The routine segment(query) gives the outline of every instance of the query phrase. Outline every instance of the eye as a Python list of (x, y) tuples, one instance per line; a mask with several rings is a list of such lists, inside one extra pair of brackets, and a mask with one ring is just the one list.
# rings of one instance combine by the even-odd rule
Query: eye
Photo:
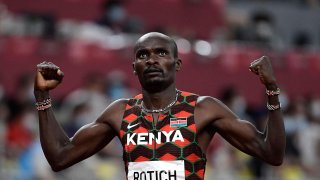
[(167, 51), (161, 50), (158, 52), (159, 56), (163, 57), (167, 55), (168, 54)]
[(146, 52), (142, 51), (140, 52), (138, 52), (136, 56), (138, 59), (145, 59), (149, 56), (148, 55)]
[(142, 53), (138, 55), (138, 58), (141, 59), (145, 59), (147, 56), (147, 54), (143, 53)]

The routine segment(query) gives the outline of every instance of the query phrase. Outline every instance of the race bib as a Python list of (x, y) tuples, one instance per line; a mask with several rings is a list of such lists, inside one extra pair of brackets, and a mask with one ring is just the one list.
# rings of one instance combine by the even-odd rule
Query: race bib
[(174, 161), (155, 161), (133, 162), (129, 162), (128, 169), (128, 180), (185, 180), (185, 170), (184, 161), (182, 160), (178, 160)]

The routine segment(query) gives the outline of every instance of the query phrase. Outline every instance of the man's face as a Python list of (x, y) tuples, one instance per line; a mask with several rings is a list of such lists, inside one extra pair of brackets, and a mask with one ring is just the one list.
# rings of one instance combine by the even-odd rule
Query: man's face
[(147, 90), (156, 92), (161, 90), (167, 87), (175, 81), (175, 72), (180, 69), (181, 61), (177, 58), (174, 57), (173, 44), (167, 39), (162, 37), (152, 36), (150, 37), (142, 38), (136, 46), (135, 51), (135, 59), (133, 63), (133, 67), (135, 72), (138, 77), (141, 84), (143, 88)]

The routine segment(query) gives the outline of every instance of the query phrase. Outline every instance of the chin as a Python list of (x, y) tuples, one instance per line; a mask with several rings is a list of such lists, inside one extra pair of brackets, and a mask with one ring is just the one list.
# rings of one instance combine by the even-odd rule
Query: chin
[(150, 86), (151, 84), (151, 86), (155, 85), (159, 85), (160, 84), (165, 83), (165, 79), (161, 77), (145, 77), (143, 81), (145, 83), (142, 83)]
[(155, 80), (149, 80), (145, 82), (143, 88), (147, 90), (149, 92), (153, 92), (153, 93), (162, 91), (162, 90), (166, 88), (166, 83), (164, 81), (157, 79), (153, 79)]
[(152, 81), (148, 81), (144, 84), (146, 84), (146, 86), (163, 86), (164, 82), (160, 80), (150, 80)]

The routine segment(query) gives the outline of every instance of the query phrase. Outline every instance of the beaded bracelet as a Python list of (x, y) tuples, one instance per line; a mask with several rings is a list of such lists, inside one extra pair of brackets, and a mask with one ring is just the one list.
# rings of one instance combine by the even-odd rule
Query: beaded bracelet
[(281, 108), (281, 103), (280, 103), (276, 105), (270, 105), (268, 102), (267, 105), (267, 109), (271, 111), (273, 111), (277, 110)]
[(266, 94), (269, 96), (274, 96), (279, 95), (281, 91), (280, 92), (280, 88), (275, 89), (277, 90), (270, 90), (266, 89)]
[(51, 99), (49, 98), (47, 99), (46, 99), (41, 102), (36, 102), (35, 104), (36, 108), (38, 111), (47, 109), (51, 107), (52, 106), (51, 101)]

